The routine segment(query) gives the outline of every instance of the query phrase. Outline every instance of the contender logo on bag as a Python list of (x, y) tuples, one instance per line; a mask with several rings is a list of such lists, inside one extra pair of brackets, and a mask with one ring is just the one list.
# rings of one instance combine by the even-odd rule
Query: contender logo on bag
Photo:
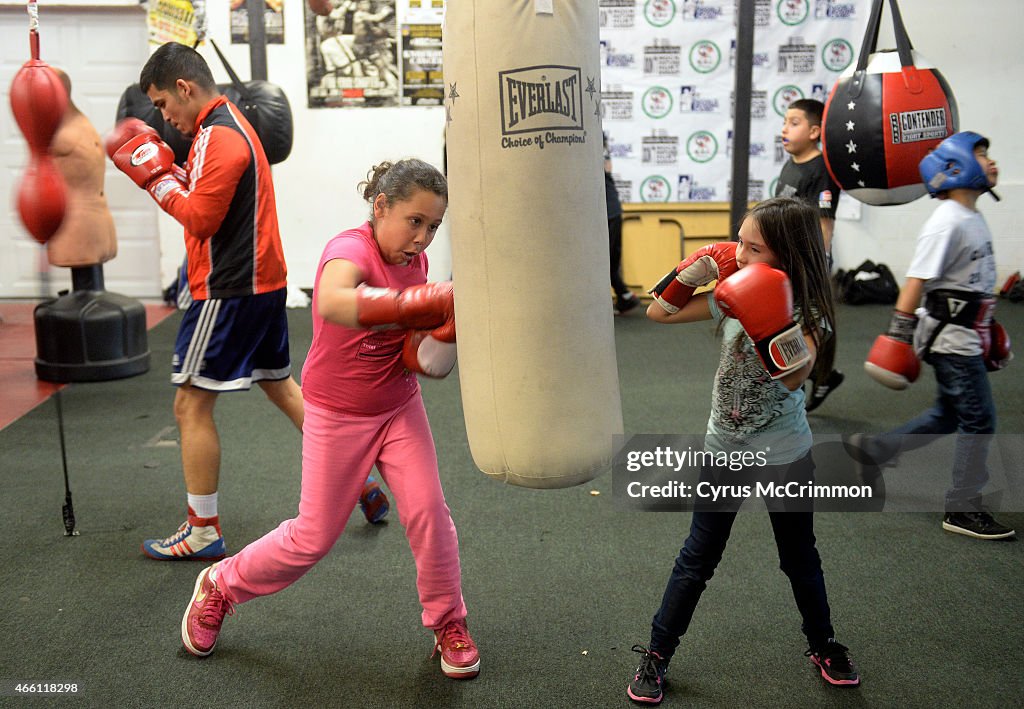
[(892, 131), (892, 143), (897, 144), (939, 139), (943, 139), (951, 133), (947, 128), (946, 112), (942, 107), (929, 109), (890, 114), (889, 118)]
[(583, 130), (583, 90), (580, 67), (541, 65), (499, 72), (502, 130), (503, 135), (508, 135), (551, 130)]

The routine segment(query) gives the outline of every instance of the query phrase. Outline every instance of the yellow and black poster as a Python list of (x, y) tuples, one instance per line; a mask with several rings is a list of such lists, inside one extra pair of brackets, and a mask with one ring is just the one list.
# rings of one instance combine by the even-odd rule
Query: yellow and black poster
[[(284, 0), (265, 0), (264, 7), (265, 40), (267, 44), (284, 44), (284, 19), (283, 10)], [(230, 11), (231, 40), (232, 44), (246, 44), (249, 40), (249, 16), (247, 4), (247, 0), (231, 0)]]

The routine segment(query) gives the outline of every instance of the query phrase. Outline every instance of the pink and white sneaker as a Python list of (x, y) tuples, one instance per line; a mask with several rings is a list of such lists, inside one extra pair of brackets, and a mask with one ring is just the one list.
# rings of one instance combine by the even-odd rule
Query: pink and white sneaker
[(443, 628), (434, 631), (435, 643), (433, 657), (439, 650), (441, 655), (440, 663), (442, 671), (447, 677), (455, 679), (470, 679), (475, 677), (479, 674), (480, 660), (477, 647), (469, 634), (465, 619), (451, 620)]
[(201, 657), (211, 654), (216, 644), (224, 617), (234, 613), (234, 604), (223, 595), (216, 585), (215, 578), (215, 565), (202, 570), (196, 581), (194, 591), (182, 620), (181, 629), (182, 640), (185, 647), (191, 654)]

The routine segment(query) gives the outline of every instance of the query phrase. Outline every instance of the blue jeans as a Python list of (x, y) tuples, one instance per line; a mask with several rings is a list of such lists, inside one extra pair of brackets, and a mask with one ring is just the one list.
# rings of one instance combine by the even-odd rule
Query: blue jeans
[(938, 384), (938, 395), (932, 407), (902, 426), (880, 435), (865, 437), (863, 447), (865, 454), (880, 463), (892, 460), (902, 451), (911, 450), (924, 446), (940, 436), (957, 433), (952, 471), (952, 483), (945, 495), (946, 512), (978, 510), (980, 506), (981, 491), (990, 479), (987, 465), (988, 451), (996, 426), (996, 414), (987, 372), (982, 356), (931, 354), (929, 358)]
[[(700, 506), (694, 510), (689, 534), (676, 560), (665, 590), (661, 606), (653, 618), (650, 648), (667, 661), (672, 656), (688, 626), (700, 597), (721, 559), (742, 500)], [(789, 578), (795, 600), (803, 620), (802, 629), (811, 647), (819, 647), (828, 639), (834, 637), (820, 557), (815, 546), (813, 527), (813, 511), (805, 509), (800, 511), (768, 510), (779, 556), (781, 569)], [(814, 464), (809, 452), (805, 457), (790, 465), (757, 469), (757, 477), (763, 479), (770, 475), (803, 482), (813, 479)], [(704, 467), (700, 480), (721, 479), (725, 475), (718, 469)]]

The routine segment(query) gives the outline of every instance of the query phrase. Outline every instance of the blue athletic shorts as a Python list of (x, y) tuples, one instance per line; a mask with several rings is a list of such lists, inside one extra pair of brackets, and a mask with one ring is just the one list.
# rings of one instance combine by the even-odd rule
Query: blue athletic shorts
[(291, 375), (286, 308), (287, 288), (269, 293), (251, 296), (195, 301), (187, 308), (178, 331), (173, 359), (171, 382), (177, 386), (187, 382), (198, 388), (215, 391), (248, 390), (253, 382), (263, 380), (281, 380)]

